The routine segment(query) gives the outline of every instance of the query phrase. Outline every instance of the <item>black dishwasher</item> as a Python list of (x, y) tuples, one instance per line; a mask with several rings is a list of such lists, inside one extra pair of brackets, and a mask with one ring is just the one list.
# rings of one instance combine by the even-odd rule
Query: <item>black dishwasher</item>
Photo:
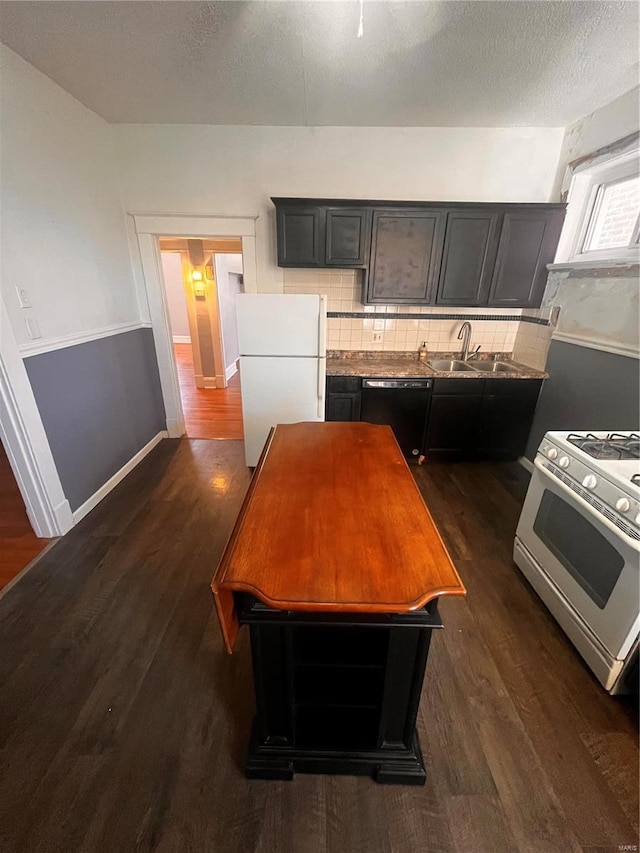
[(432, 379), (363, 379), (360, 421), (380, 424), (387, 424), (391, 426), (400, 447), (405, 456), (409, 458), (417, 458), (422, 452), (426, 422), (432, 386)]

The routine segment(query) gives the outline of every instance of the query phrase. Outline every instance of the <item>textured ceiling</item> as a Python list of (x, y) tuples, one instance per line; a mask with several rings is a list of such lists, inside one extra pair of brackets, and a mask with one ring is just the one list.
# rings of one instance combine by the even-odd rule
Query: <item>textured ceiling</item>
[(589, 113), (638, 84), (638, 5), (634, 2), (598, 2), (562, 0), (558, 2), (379, 2), (364, 0), (364, 38), (357, 39), (359, 2), (119, 2), (51, 2), (0, 2), (0, 39), (97, 113), (112, 122), (280, 125), (444, 126), (562, 126)]

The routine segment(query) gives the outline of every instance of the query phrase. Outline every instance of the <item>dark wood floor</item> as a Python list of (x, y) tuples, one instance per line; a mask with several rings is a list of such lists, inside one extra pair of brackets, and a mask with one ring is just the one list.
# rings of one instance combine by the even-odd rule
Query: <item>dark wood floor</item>
[(240, 442), (163, 441), (128, 478), (0, 599), (0, 850), (37, 852), (192, 851), (201, 853), (503, 853), (617, 852), (623, 844), (637, 844), (637, 714), (632, 703), (605, 695), (511, 561), (511, 544), (526, 481), (518, 465), (440, 465), (416, 469), (417, 478), (468, 589), (468, 599), (443, 601), (444, 630), (434, 637), (420, 713), (419, 730), (429, 774), (426, 788), (382, 787), (365, 778), (298, 776), (290, 783), (246, 781), (240, 772), (251, 718), (250, 658), (246, 635), (231, 658), (223, 652), (208, 585), (248, 483)]

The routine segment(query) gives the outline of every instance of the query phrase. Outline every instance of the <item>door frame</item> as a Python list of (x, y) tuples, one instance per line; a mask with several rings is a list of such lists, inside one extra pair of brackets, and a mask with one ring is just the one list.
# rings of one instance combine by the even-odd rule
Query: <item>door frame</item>
[(51, 538), (62, 536), (72, 528), (74, 523), (70, 506), (65, 496), (31, 386), (15, 336), (4, 300), (0, 298), (0, 437), (24, 502), (27, 515), (36, 535), (41, 538)]
[(164, 286), (159, 241), (159, 237), (204, 238), (216, 238), (233, 237), (241, 238), (245, 288), (246, 292), (257, 292), (257, 273), (255, 227), (257, 215), (232, 217), (213, 216), (162, 215), (129, 213), (133, 220), (139, 248), (149, 318), (152, 328), (165, 410), (168, 436), (176, 439), (185, 433), (185, 424)]

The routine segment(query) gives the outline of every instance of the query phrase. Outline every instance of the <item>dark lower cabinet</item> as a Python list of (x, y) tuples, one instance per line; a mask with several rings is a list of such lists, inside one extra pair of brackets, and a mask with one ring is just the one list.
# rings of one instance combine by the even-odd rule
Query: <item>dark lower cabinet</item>
[(464, 382), (464, 380), (449, 380), (457, 386), (451, 390), (446, 386), (438, 388), (440, 383), (436, 379), (426, 431), (425, 454), (428, 460), (438, 460), (461, 459), (470, 457), (475, 453), (478, 425), (482, 402), (482, 380)]
[(536, 380), (494, 380), (486, 382), (479, 418), (477, 444), (478, 453), (484, 458), (515, 459), (523, 455), (528, 437), (542, 383)]
[(542, 380), (497, 379), (479, 380), (435, 379), (426, 435), (424, 454), (428, 461), (443, 461), (475, 458), (512, 460), (523, 455), (541, 387)]
[(327, 377), (325, 409), (325, 420), (330, 421), (359, 421), (361, 412), (361, 377), (337, 377)]
[(295, 772), (370, 775), (379, 783), (423, 785), (427, 777), (416, 731), (416, 720), (432, 631), (442, 627), (435, 599), (419, 611), (402, 614), (309, 613), (273, 610), (250, 596), (244, 596), (239, 621), (250, 626), (256, 710), (245, 769), (247, 778), (291, 780)]

